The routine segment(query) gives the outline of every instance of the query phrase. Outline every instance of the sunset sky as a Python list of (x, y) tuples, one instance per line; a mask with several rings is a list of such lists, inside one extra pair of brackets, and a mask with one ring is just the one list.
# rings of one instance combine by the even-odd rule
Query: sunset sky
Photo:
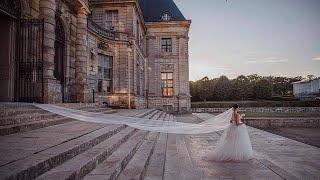
[(227, 2), (224, 0), (174, 0), (186, 18), (192, 20), (190, 35), (190, 80), (196, 80), (206, 76), (211, 78), (226, 74), (230, 79), (242, 74), (246, 75), (256, 73), (261, 75), (292, 76), (312, 74), (320, 77), (320, 0), (228, 0)]

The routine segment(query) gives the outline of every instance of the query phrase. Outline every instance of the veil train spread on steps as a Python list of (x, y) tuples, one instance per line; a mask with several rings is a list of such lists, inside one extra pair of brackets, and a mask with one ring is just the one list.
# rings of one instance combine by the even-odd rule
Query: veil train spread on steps
[(121, 116), (112, 114), (106, 114), (93, 112), (89, 112), (73, 109), (47, 104), (33, 104), (37, 107), (50, 112), (66, 117), (82, 121), (89, 122), (97, 123), (114, 124), (123, 124), (142, 130), (157, 132), (177, 134), (199, 134), (215, 132), (223, 130), (229, 126), (232, 116), (232, 108), (226, 111), (203, 122), (197, 124), (191, 123), (176, 122), (167, 120), (162, 121), (142, 118)]

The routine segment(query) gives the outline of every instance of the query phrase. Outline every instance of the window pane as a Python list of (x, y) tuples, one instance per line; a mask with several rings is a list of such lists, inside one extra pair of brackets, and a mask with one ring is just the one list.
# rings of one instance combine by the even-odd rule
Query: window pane
[(173, 73), (167, 73), (168, 75), (167, 74), (167, 79), (173, 79)]
[(165, 88), (162, 89), (162, 94), (163, 96), (167, 96), (167, 89)]
[(173, 88), (167, 88), (167, 96), (173, 96)]
[(98, 92), (102, 92), (102, 80), (99, 80), (98, 83)]
[(162, 87), (167, 87), (167, 81), (162, 81)]
[(118, 15), (117, 10), (114, 14), (113, 18), (115, 18), (112, 20), (117, 21), (118, 21)]
[(173, 87), (173, 80), (168, 80), (167, 83), (167, 87)]
[(109, 21), (112, 21), (112, 12), (110, 11), (108, 11), (106, 15), (106, 19)]
[[(112, 61), (113, 60), (112, 56), (99, 55), (98, 58), (99, 62), (98, 69), (98, 75), (102, 82), (103, 81), (105, 85), (104, 85), (107, 91), (110, 92), (112, 91), (112, 74), (113, 70)], [(100, 84), (100, 85), (97, 86), (102, 86), (101, 85), (101, 81)], [(101, 89), (101, 87), (100, 87), (100, 91)]]
[(163, 80), (167, 79), (166, 74), (167, 73), (161, 73), (161, 79)]
[(172, 44), (172, 40), (171, 39), (167, 39), (167, 45), (171, 45)]

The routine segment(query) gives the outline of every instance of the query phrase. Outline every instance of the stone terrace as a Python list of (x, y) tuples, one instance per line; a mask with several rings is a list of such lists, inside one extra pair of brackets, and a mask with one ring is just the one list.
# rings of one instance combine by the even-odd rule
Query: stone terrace
[[(29, 104), (0, 104), (0, 179), (128, 179), (235, 179), (320, 179), (320, 152), (319, 148), (311, 146), (257, 129), (249, 127), (248, 128), (255, 152), (256, 158), (248, 162), (228, 162), (220, 163), (203, 161), (204, 154), (213, 149), (222, 132), (208, 134), (194, 135), (179, 135), (149, 132), (135, 129), (124, 125), (116, 125), (96, 124), (78, 121), (58, 116), (36, 108)], [(72, 108), (105, 113), (115, 113), (125, 116), (145, 117), (149, 119), (191, 122), (199, 122), (213, 116), (209, 114), (180, 115), (176, 117), (156, 109), (144, 110), (119, 110), (115, 111), (98, 104), (89, 105), (84, 104), (80, 105), (65, 105)]]

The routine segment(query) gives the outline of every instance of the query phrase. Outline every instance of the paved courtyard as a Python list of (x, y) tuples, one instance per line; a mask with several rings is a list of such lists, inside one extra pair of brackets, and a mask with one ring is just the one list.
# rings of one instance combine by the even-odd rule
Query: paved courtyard
[[(202, 177), (199, 179), (213, 179), (217, 178), (236, 179), (320, 179), (320, 149), (316, 147), (301, 143), (293, 140), (251, 127), (248, 127), (249, 132), (256, 158), (248, 162), (225, 162), (221, 163), (204, 161), (202, 158), (204, 154), (214, 149), (215, 144), (222, 133), (215, 133), (202, 135), (184, 136), (190, 157), (190, 161), (193, 165), (193, 169), (197, 169), (198, 175), (195, 177)], [(188, 116), (177, 117), (181, 121), (188, 119), (187, 121), (192, 121), (193, 117), (188, 115)], [(205, 119), (213, 115), (207, 114), (195, 114), (195, 115)], [(191, 170), (190, 172), (195, 172)]]
[[(179, 135), (148, 132), (121, 125), (95, 124), (68, 119), (61, 121), (62, 117), (29, 106), (1, 110), (0, 127), (1, 134), (0, 139), (0, 179), (105, 179), (188, 179), (192, 180), (197, 179), (320, 179), (320, 149), (297, 141), (254, 128), (248, 127), (249, 133), (253, 146), (255, 158), (247, 162), (210, 162), (203, 160), (203, 156), (213, 149), (222, 132), (196, 135)], [(212, 115), (203, 113), (174, 116), (158, 110), (121, 110), (115, 111), (102, 107), (77, 107), (79, 109), (104, 113), (114, 113), (124, 116), (144, 117), (149, 119), (177, 121), (198, 123), (211, 117)]]

